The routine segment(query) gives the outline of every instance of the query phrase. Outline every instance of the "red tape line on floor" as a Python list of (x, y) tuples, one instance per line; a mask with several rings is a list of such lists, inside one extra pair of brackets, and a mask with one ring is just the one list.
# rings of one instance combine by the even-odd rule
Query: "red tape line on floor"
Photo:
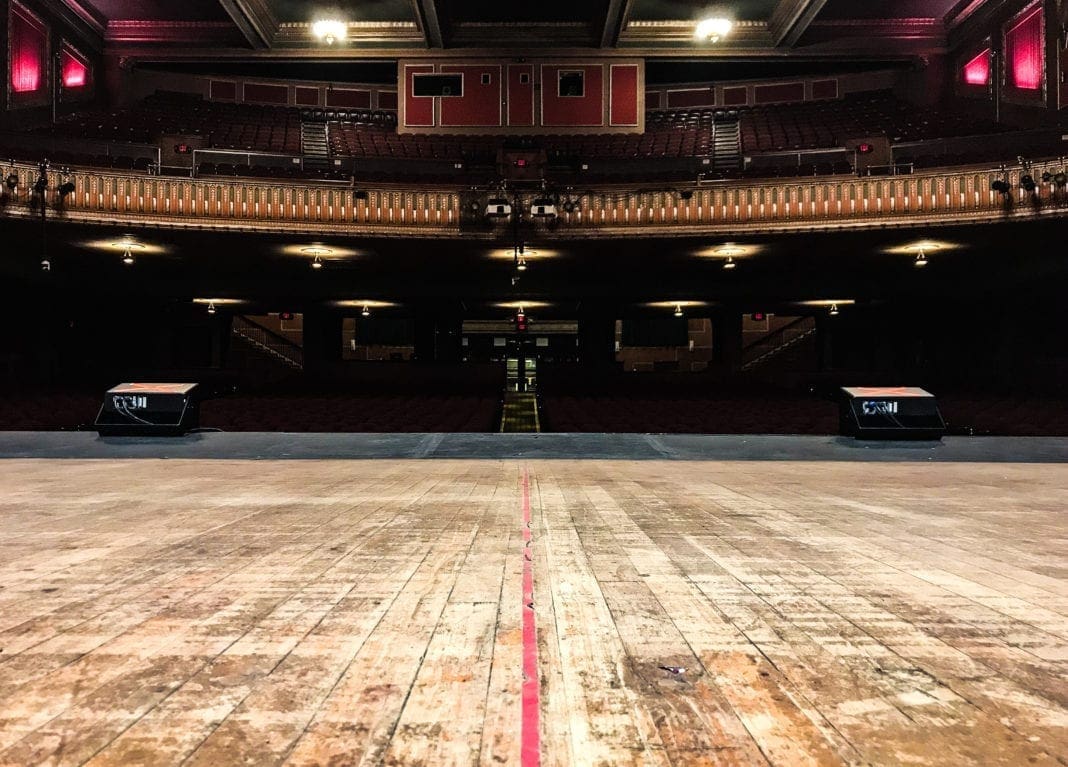
[(540, 766), (539, 699), (538, 649), (534, 609), (531, 517), (529, 472), (524, 469), (522, 480), (523, 558), (522, 613), (523, 670), (522, 700), (521, 767), (536, 767)]

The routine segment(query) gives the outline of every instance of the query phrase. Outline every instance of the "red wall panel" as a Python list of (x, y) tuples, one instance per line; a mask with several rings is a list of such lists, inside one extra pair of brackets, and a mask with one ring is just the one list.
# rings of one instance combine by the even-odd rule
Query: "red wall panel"
[(611, 65), (610, 92), (610, 126), (637, 126), (639, 122), (639, 74), (637, 65), (625, 64), (627, 65)]
[(704, 106), (715, 106), (715, 93), (713, 88), (695, 88), (693, 89), (673, 90), (667, 91), (667, 106), (670, 108), (680, 108)]
[(273, 85), (258, 83), (246, 83), (244, 86), (244, 101), (249, 102), (253, 102), (284, 105), (288, 103), (288, 87), (281, 85)]
[(812, 86), (812, 95), (813, 99), (833, 99), (838, 97), (838, 81), (835, 79), (825, 80), (813, 81)]
[(295, 104), (302, 106), (319, 106), (319, 88), (297, 86), (295, 89)]
[[(502, 69), (500, 65), (486, 64), (482, 65), (442, 65), (439, 71), (444, 74), (463, 74), (463, 95), (459, 97), (440, 97), (440, 112), (439, 125), (443, 127), (498, 127), (502, 124), (501, 89)], [(489, 82), (483, 85), (483, 79), (488, 75)]]
[(329, 107), (333, 107), (365, 109), (369, 109), (371, 101), (371, 94), (369, 90), (349, 89), (331, 89), (327, 91), (326, 104)]
[[(534, 126), (534, 105), (533, 66), (529, 64), (508, 64), (508, 85), (507, 94), (508, 108), (507, 125), (512, 126)], [(527, 76), (525, 83), (521, 82), (523, 73)]]
[(236, 100), (236, 83), (229, 81), (216, 81), (212, 80), (209, 86), (209, 98), (213, 100), (227, 100), (231, 101)]
[[(549, 127), (566, 127), (599, 126), (604, 125), (604, 86), (603, 65), (542, 65), (541, 70), (542, 125)], [(558, 95), (558, 76), (561, 71), (579, 71), (584, 71), (584, 95), (580, 97), (562, 97)]]
[(787, 102), (797, 102), (804, 101), (804, 82), (763, 85), (754, 86), (754, 104), (760, 104)]
[(435, 68), (431, 65), (405, 65), (404, 90), (404, 125), (430, 127), (435, 126), (434, 111), (434, 97), (413, 97), (413, 75), (432, 73)]
[(747, 89), (745, 86), (739, 86), (737, 87), (727, 87), (723, 89), (723, 95), (724, 105), (729, 106), (739, 106), (746, 105), (748, 100)]

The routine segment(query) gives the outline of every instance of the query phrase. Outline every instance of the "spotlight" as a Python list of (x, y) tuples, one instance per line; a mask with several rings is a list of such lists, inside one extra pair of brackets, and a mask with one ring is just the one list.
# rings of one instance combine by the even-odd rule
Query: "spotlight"
[(320, 255), (315, 255), (313, 260), (311, 264), (311, 268), (315, 270), (321, 269), (323, 265)]
[(332, 45), (339, 40), (344, 40), (347, 34), (347, 25), (345, 22), (333, 19), (323, 19), (315, 22), (312, 26), (312, 33), (316, 38), (321, 40), (328, 45)]
[(527, 263), (525, 258), (519, 258), (516, 267), (517, 271), (525, 271), (527, 268)]
[(733, 256), (728, 256), (723, 264), (723, 269), (730, 270), (736, 268), (737, 263), (733, 261)]
[(681, 304), (676, 304), (674, 310), (674, 316), (678, 318), (682, 318), (684, 313)]
[(728, 35), (733, 27), (733, 23), (729, 19), (721, 18), (709, 18), (701, 21), (696, 25), (695, 36), (700, 40), (716, 43), (722, 38)]
[(213, 315), (216, 313), (216, 308), (213, 301), (209, 301), (207, 309), (207, 313)]
[(122, 263), (129, 266), (134, 264), (135, 260), (130, 249), (128, 247), (124, 253), (122, 259)]
[(5, 182), (8, 189), (13, 193), (17, 188), (19, 181), (18, 175), (13, 172), (6, 177)]
[(928, 265), (928, 260), (924, 252), (922, 250), (918, 252), (914, 265), (917, 268), (922, 268)]
[(839, 313), (839, 309), (837, 303), (832, 303), (829, 310), (829, 316), (837, 316)]
[(990, 186), (991, 190), (1007, 196), (1010, 193), (1011, 189), (1010, 185), (1004, 180), (999, 179), (991, 182)]
[(49, 260), (43, 259), (40, 263), (41, 270), (45, 272), (51, 272), (51, 264)]
[(371, 312), (369, 305), (364, 305), (361, 310), (361, 316), (365, 318), (369, 317)]
[(1020, 180), (1020, 186), (1028, 192), (1031, 193), (1035, 192), (1037, 186), (1034, 178), (1029, 174), (1023, 175)]

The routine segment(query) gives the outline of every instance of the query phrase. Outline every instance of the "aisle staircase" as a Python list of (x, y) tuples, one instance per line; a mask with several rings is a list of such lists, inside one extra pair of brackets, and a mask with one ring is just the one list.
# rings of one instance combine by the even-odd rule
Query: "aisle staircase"
[(330, 165), (330, 155), (326, 122), (304, 121), (301, 124), (301, 149), (304, 159), (304, 169), (328, 169)]
[(501, 433), (540, 433), (540, 422), (536, 395), (532, 392), (524, 392), (506, 391), (504, 399), (500, 429)]
[(713, 161), (715, 169), (739, 168), (742, 161), (740, 126), (739, 118), (735, 117), (716, 118), (713, 124)]

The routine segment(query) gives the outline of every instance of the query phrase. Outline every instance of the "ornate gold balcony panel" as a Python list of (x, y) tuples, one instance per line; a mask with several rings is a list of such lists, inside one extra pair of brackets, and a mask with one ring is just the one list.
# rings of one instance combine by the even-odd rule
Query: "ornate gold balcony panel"
[[(1040, 181), (1043, 171), (1054, 175), (1065, 168), (1063, 162), (1051, 161), (1001, 171), (994, 169), (965, 169), (888, 177), (820, 177), (808, 179), (760, 179), (693, 185), (666, 185), (658, 190), (602, 186), (575, 188), (570, 196), (579, 203), (574, 213), (560, 212), (558, 221), (543, 234), (549, 238), (579, 238), (611, 235), (686, 236), (828, 229), (990, 222), (1012, 217), (1068, 216), (1068, 190)], [(333, 186), (284, 181), (190, 179), (79, 170), (69, 176), (76, 189), (64, 202), (63, 220), (75, 222), (363, 235), (492, 238), (498, 233), (477, 220), (474, 203), (487, 197), (466, 187), (387, 185)], [(20, 184), (6, 215), (31, 216), (27, 192), (38, 175), (35, 165), (15, 165)], [(1020, 184), (1020, 177), (1028, 173), (1037, 180), (1038, 204)], [(48, 200), (54, 204), (61, 178), (51, 173)], [(990, 188), (993, 181), (1004, 179), (1010, 184), (1008, 198)], [(534, 193), (522, 193), (520, 200), (527, 210)]]

